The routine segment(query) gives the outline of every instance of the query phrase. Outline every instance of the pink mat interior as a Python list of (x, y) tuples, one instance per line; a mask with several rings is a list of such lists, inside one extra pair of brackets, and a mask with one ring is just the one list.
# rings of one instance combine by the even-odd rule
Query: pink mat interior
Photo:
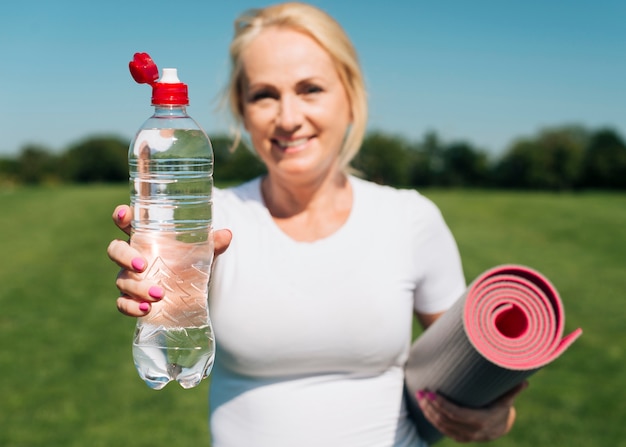
[(520, 370), (535, 369), (548, 364), (561, 354), (583, 332), (579, 329), (563, 339), (564, 321), (564, 310), (557, 291), (547, 279), (534, 270), (520, 266), (501, 266), (486, 272), (474, 281), (467, 293), (464, 314), (464, 325), (468, 338), (477, 351), (490, 361), (504, 368)]

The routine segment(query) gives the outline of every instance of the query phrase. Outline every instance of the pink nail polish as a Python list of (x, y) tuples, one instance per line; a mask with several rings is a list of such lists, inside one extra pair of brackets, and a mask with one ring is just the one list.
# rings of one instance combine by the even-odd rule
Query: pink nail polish
[(419, 399), (420, 399), (424, 398), (425, 394), (426, 393), (422, 390), (420, 390), (416, 393), (416, 397)]
[(117, 217), (119, 221), (123, 220), (126, 214), (126, 209), (122, 208), (122, 209), (118, 211)]
[(150, 308), (150, 307), (149, 303), (145, 302), (141, 302), (139, 305), (139, 310), (143, 312), (147, 312)]
[(161, 287), (155, 286), (151, 286), (148, 292), (151, 297), (155, 299), (162, 299), (164, 294), (163, 290)]
[(140, 258), (134, 258), (131, 262), (132, 267), (137, 271), (142, 272), (145, 267), (145, 262)]
[(429, 400), (434, 401), (436, 398), (436, 394), (432, 392), (428, 392), (427, 391), (426, 396)]

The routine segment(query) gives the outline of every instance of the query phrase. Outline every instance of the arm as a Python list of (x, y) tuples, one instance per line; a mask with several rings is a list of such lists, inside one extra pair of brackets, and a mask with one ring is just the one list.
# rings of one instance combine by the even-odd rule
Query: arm
[[(109, 244), (107, 251), (109, 258), (121, 267), (116, 280), (116, 285), (120, 291), (121, 295), (117, 300), (117, 308), (123, 314), (136, 317), (143, 316), (150, 312), (150, 303), (160, 300), (164, 292), (156, 285), (141, 279), (141, 274), (147, 266), (146, 260), (126, 242), (116, 239)], [(113, 218), (116, 225), (126, 234), (130, 236), (131, 214), (130, 206), (122, 205), (114, 209)], [(228, 247), (232, 238), (230, 230), (217, 230), (213, 232), (216, 257), (225, 251)]]
[(420, 324), (424, 330), (426, 329), (432, 324), (442, 315), (443, 315), (443, 312), (432, 314), (427, 314), (423, 313), (415, 312), (415, 314)]

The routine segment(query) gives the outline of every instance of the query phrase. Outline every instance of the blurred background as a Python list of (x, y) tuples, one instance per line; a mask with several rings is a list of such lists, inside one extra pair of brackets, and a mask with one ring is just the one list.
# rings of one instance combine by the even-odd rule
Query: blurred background
[[(496, 0), (430, 2), (406, 0), (371, 2), (318, 0), (311, 2), (330, 13), (344, 26), (358, 50), (367, 80), (371, 110), (370, 128), (417, 140), (434, 131), (443, 141), (462, 140), (491, 153), (502, 152), (514, 139), (530, 136), (547, 127), (578, 125), (591, 129), (610, 127), (622, 135), (626, 134), (624, 121), (626, 65), (626, 30), (623, 24), (626, 6), (618, 0), (595, 2), (579, 0), (544, 2), (537, 0), (504, 3)], [(0, 93), (2, 97), (0, 154), (16, 154), (24, 144), (37, 143), (57, 152), (91, 134), (112, 134), (129, 139), (149, 109), (150, 87), (134, 83), (127, 70), (134, 52), (149, 52), (159, 67), (177, 67), (182, 80), (190, 85), (191, 113), (210, 134), (228, 131), (229, 124), (215, 108), (228, 71), (228, 48), (234, 18), (245, 9), (266, 5), (256, 0), (166, 2), (113, 0), (88, 4), (79, 0), (35, 1), (5, 5), (0, 16)]]
[[(368, 135), (355, 164), (370, 180), (418, 189), (439, 205), (459, 244), (468, 281), (495, 264), (513, 262), (533, 266), (554, 282), (566, 305), (566, 332), (582, 326), (584, 335), (564, 356), (531, 378), (531, 387), (519, 400), (519, 421), (512, 433), (493, 446), (592, 445), (626, 446), (624, 375), (626, 367), (623, 298), (626, 292), (626, 88), (625, 3), (616, 1), (446, 1), (338, 2), (312, 1), (342, 22), (359, 51), (367, 82), (371, 115)], [(176, 67), (191, 93), (190, 113), (212, 136), (216, 158), (216, 183), (222, 187), (262, 173), (262, 167), (248, 150), (230, 151), (229, 122), (217, 108), (228, 69), (227, 49), (235, 16), (249, 7), (266, 5), (256, 1), (127, 2), (118, 0), (96, 3), (36, 0), (5, 5), (0, 14), (0, 124), (0, 340), (0, 446), (208, 445), (207, 380), (199, 388), (183, 391), (175, 383), (156, 393), (144, 385), (135, 373), (130, 350), (134, 321), (120, 316), (115, 307), (117, 269), (105, 256), (109, 240), (121, 236), (109, 219), (115, 205), (128, 202), (126, 151), (132, 134), (150, 114), (150, 88), (133, 82), (127, 67), (135, 51), (149, 52), (160, 67)]]

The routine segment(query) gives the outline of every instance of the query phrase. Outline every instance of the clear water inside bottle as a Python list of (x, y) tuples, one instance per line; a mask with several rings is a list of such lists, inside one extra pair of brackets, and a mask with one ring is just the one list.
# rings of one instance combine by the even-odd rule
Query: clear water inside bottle
[(158, 231), (192, 232), (192, 234), (179, 233), (179, 237), (189, 238), (194, 235), (202, 239), (202, 233), (212, 223), (211, 202), (213, 162), (210, 141), (201, 130), (161, 129), (144, 129), (139, 132), (129, 153), (129, 171), (131, 187), (131, 205), (134, 210), (133, 228)]
[(176, 380), (183, 388), (190, 388), (196, 386), (209, 375), (213, 364), (214, 354), (214, 341), (211, 326), (188, 328), (168, 328), (146, 324), (137, 327), (133, 347), (133, 355), (136, 366), (142, 379), (153, 389), (161, 389), (172, 380)]
[(214, 342), (207, 301), (208, 284), (214, 249), (211, 235), (212, 209), (211, 203), (213, 162), (210, 142), (202, 131), (177, 129), (143, 129), (137, 135), (129, 153), (129, 167), (133, 213), (131, 244), (149, 261), (142, 277), (164, 289), (165, 295), (161, 300), (153, 303), (150, 313), (138, 319), (133, 345), (133, 357), (139, 374), (151, 388), (160, 389), (172, 380), (176, 380), (185, 388), (196, 386), (211, 370), (214, 354)]
[(185, 388), (195, 386), (210, 373), (214, 356), (214, 342), (207, 301), (208, 285), (213, 252), (213, 244), (211, 238), (201, 242), (189, 243), (182, 240), (175, 234), (145, 230), (136, 230), (131, 240), (131, 246), (138, 249), (148, 259), (149, 264), (145, 272), (145, 278), (161, 287), (166, 292), (161, 300), (153, 303), (150, 313), (138, 319), (133, 344), (133, 354), (135, 365), (141, 378), (152, 388), (159, 389), (172, 380), (176, 380)]

